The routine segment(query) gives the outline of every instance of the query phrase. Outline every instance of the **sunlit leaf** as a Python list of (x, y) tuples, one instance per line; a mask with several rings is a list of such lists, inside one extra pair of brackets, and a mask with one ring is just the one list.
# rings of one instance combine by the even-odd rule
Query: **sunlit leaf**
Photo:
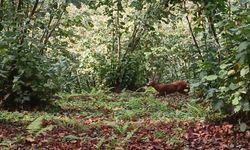
[(229, 88), (232, 90), (234, 90), (240, 87), (236, 84), (232, 83), (229, 85)]
[(245, 68), (241, 69), (240, 74), (243, 78), (246, 74), (250, 73), (249, 72), (249, 67), (247, 66), (248, 67), (243, 67)]
[(250, 42), (244, 41), (246, 42), (242, 42), (239, 46), (239, 51), (243, 51), (244, 50), (249, 46)]
[(210, 76), (206, 76), (205, 79), (209, 81), (212, 81), (217, 79), (219, 77), (216, 75), (208, 75)]
[(233, 69), (232, 69), (228, 71), (228, 75), (230, 76), (235, 74), (237, 72)]
[(238, 105), (240, 100), (241, 100), (241, 97), (239, 96), (238, 96), (234, 97), (234, 99), (232, 101), (233, 106), (234, 105)]
[(221, 70), (222, 69), (226, 69), (227, 67), (233, 65), (231, 64), (224, 64), (220, 65)]
[(250, 107), (249, 102), (244, 102), (243, 105), (243, 111), (250, 111)]
[(244, 132), (244, 130), (245, 132), (247, 128), (247, 124), (245, 123), (240, 123), (240, 131)]
[(235, 113), (239, 112), (241, 109), (241, 105), (237, 105), (234, 109)]

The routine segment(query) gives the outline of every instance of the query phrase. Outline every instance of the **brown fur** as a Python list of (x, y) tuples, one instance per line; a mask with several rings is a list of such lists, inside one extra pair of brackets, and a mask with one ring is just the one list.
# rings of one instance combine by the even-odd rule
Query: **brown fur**
[[(148, 83), (148, 86), (152, 86), (153, 87), (158, 91), (160, 96), (164, 96), (171, 93), (178, 92), (184, 94), (188, 94), (189, 90), (189, 87), (186, 81), (181, 80), (175, 81), (171, 83), (157, 83), (157, 82), (153, 80)], [(186, 90), (188, 91), (185, 91)]]

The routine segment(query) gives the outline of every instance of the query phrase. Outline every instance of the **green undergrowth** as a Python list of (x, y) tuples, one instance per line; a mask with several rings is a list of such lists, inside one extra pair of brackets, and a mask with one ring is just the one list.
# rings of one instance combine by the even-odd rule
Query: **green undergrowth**
[[(153, 94), (147, 93), (125, 92), (118, 94), (101, 91), (92, 91), (91, 93), (77, 94), (68, 94), (62, 93), (58, 95), (59, 99), (52, 105), (50, 105), (55, 107), (47, 107), (43, 110), (31, 111), (16, 111), (12, 112), (5, 110), (1, 110), (0, 117), (0, 123), (17, 122), (23, 124), (23, 130), (34, 138), (42, 135), (54, 129), (64, 128), (67, 129), (82, 133), (94, 129), (93, 133), (98, 132), (96, 147), (101, 147), (104, 143), (114, 144), (115, 146), (124, 146), (135, 133), (140, 131), (141, 127), (151, 129), (154, 124), (159, 127), (161, 122), (175, 124), (174, 122), (189, 122), (204, 121), (210, 113), (210, 107), (202, 105), (202, 103), (198, 103), (193, 99), (186, 96), (178, 95), (171, 95), (164, 98), (156, 98)], [(174, 136), (169, 135), (165, 130), (159, 130), (155, 128), (151, 136), (165, 140), (169, 143), (177, 144), (182, 143), (181, 135), (186, 130), (176, 124), (176, 125), (168, 129), (175, 129), (175, 133)], [(77, 140), (81, 139), (85, 140), (89, 138), (87, 135), (81, 136), (72, 133), (64, 136), (65, 140), (78, 138)], [(104, 130), (102, 126), (107, 126), (112, 129), (112, 134), (106, 138), (107, 135), (98, 133)], [(28, 138), (24, 136), (20, 141), (24, 141)], [(146, 136), (139, 140), (148, 140)]]
[(58, 118), (59, 115), (61, 119), (64, 118), (69, 118), (69, 120), (74, 120), (74, 116), (81, 116), (83, 120), (96, 117), (102, 118), (103, 121), (137, 121), (142, 119), (161, 120), (169, 121), (174, 120), (196, 120), (203, 121), (208, 115), (210, 111), (210, 107), (205, 107), (198, 103), (193, 99), (180, 96), (178, 97), (156, 98), (154, 95), (142, 93), (129, 92), (125, 92), (120, 94), (108, 93), (101, 91), (94, 91), (96, 92), (81, 94), (59, 94), (60, 99), (56, 101), (54, 105), (58, 107), (45, 108), (47, 109), (40, 111), (18, 111), (10, 112), (5, 110), (1, 110), (0, 120), (6, 120), (14, 122), (29, 122), (42, 115), (50, 116), (48, 117), (53, 118)]
[[(106, 120), (114, 121), (115, 120), (131, 121), (135, 121), (139, 119), (149, 118), (155, 120), (191, 120), (204, 120), (209, 112), (209, 107), (203, 107), (202, 105), (198, 104), (192, 99), (186, 99), (183, 97), (173, 99), (169, 98), (168, 99), (162, 98), (157, 98), (152, 95), (145, 95), (141, 93), (133, 93), (111, 94), (106, 94), (100, 93), (98, 94), (70, 95), (66, 96), (58, 102), (62, 109), (67, 110), (71, 110), (79, 113), (88, 117), (102, 117)], [(173, 104), (176, 107), (172, 107)]]

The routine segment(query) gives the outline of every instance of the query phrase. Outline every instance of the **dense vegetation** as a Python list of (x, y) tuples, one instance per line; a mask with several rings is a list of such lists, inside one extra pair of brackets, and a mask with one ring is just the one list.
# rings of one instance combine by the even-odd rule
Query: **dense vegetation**
[[(45, 107), (43, 118), (39, 120), (47, 123), (48, 127), (65, 121), (58, 119), (53, 123), (54, 117), (61, 117), (56, 112), (64, 113), (63, 118), (70, 114), (74, 117), (81, 115), (88, 118), (101, 118), (107, 122), (125, 121), (129, 124), (135, 120), (141, 119), (170, 120), (170, 122), (195, 119), (199, 120), (220, 121), (232, 119), (239, 124), (242, 131), (246, 131), (249, 119), (250, 103), (250, 0), (144, 0), (95, 0), (0, 0), (0, 97), (1, 113), (0, 122), (16, 122), (21, 120), (22, 126), (26, 125), (39, 116), (39, 112), (34, 111), (28, 120), (23, 112), (10, 114), (5, 110), (22, 110), (34, 108), (38, 110)], [(173, 104), (177, 97), (171, 95), (161, 101), (157, 98), (151, 97), (155, 91), (151, 88), (145, 86), (149, 79), (154, 79), (160, 82), (171, 82), (175, 80), (185, 80), (190, 84), (191, 90), (188, 97), (177, 98), (181, 103)], [(124, 142), (112, 145), (112, 138), (106, 141), (104, 136), (97, 142), (89, 141), (99, 148), (108, 141), (110, 147), (123, 147), (130, 149), (126, 144), (139, 127), (135, 125), (126, 131), (128, 127), (116, 126), (112, 131), (117, 128), (117, 138), (125, 137)], [(194, 142), (192, 146), (197, 146), (197, 142), (178, 136), (178, 140), (166, 146), (175, 147), (186, 147), (177, 142)], [(71, 99), (64, 96), (77, 93), (81, 95)], [(34, 139), (31, 139), (25, 135), (25, 139), (32, 143)], [(84, 137), (68, 137), (77, 140)], [(22, 141), (16, 140), (21, 145), (26, 145)], [(122, 99), (123, 94), (130, 98)], [(134, 91), (131, 96), (127, 91)], [(121, 93), (119, 96), (110, 92)], [(167, 133), (159, 133), (160, 137)], [(180, 123), (180, 128), (186, 128)], [(46, 118), (46, 113), (50, 114), (48, 118)], [(82, 123), (77, 122), (76, 126)], [(138, 95), (138, 91), (143, 92)], [(67, 106), (67, 111), (63, 110)]]

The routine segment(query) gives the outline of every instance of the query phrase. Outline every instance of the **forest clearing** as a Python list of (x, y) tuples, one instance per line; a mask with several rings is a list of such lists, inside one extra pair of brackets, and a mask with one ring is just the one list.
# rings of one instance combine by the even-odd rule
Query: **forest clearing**
[(250, 0), (95, 0), (0, 0), (0, 149), (7, 150), (45, 149), (60, 150), (101, 150), (105, 149), (120, 150), (223, 150), (250, 150), (250, 27)]
[(187, 97), (179, 94), (173, 94), (165, 98), (154, 98), (154, 96), (148, 96), (144, 94), (132, 92), (119, 94), (109, 94), (98, 91), (89, 94), (69, 96), (64, 95), (54, 106), (32, 112), (25, 111), (15, 112), (2, 111), (1, 118), (5, 118), (5, 121), (1, 121), (0, 132), (1, 130), (1, 148), (20, 149), (93, 149), (160, 149), (245, 149), (249, 149), (250, 132), (248, 127), (247, 131), (242, 132), (239, 125), (227, 122), (211, 122), (205, 121), (213, 118), (206, 118), (209, 114), (209, 107), (205, 104), (198, 104)]

